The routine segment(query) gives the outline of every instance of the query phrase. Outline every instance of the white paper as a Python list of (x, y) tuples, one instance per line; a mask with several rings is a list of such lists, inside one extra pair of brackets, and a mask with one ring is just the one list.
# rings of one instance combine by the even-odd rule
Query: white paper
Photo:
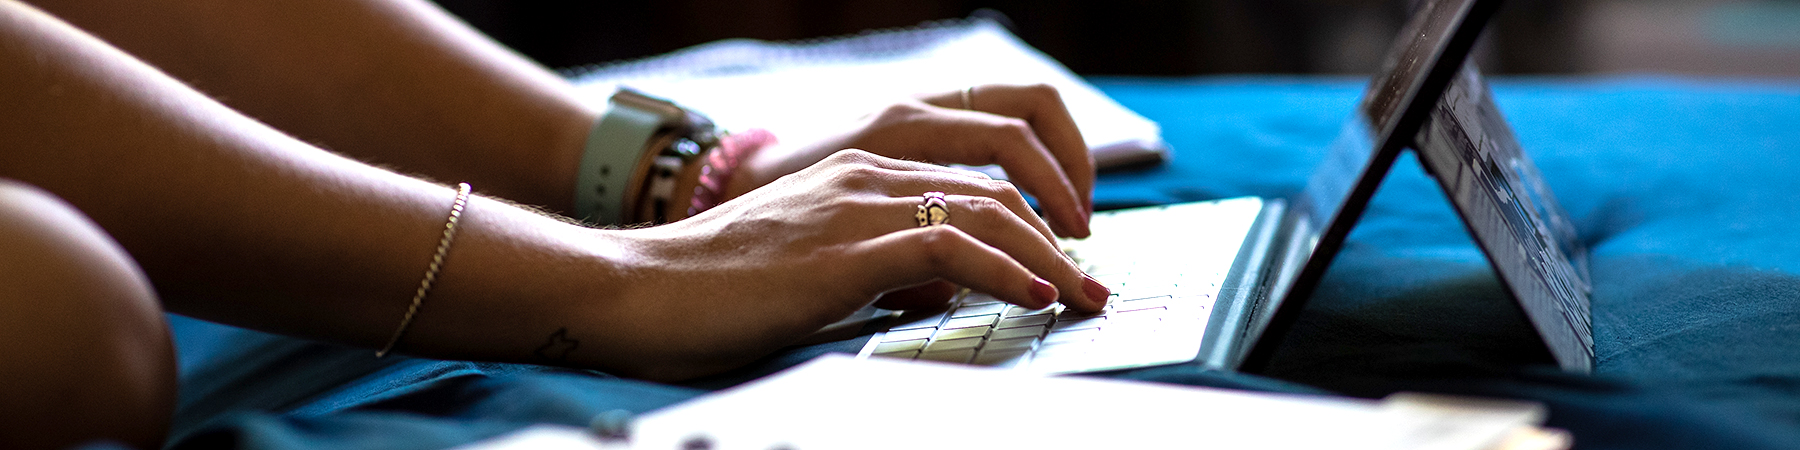
[[(1473, 399), (1402, 393), (1381, 401), (1261, 393), (1077, 377), (1048, 377), (1020, 371), (883, 359), (857, 360), (846, 355), (828, 355), (768, 377), (639, 417), (628, 441), (600, 441), (583, 429), (563, 426), (539, 426), (462, 448), (477, 450), (537, 448), (576, 450), (618, 448), (669, 450), (699, 448), (722, 450), (909, 449), (1106, 449), (1117, 448), (1482, 450), (1502, 445), (1502, 438), (1520, 431), (1531, 432), (1544, 416), (1543, 406), (1529, 402)], [(1567, 448), (1566, 435), (1561, 438), (1535, 448)]]
[[(1042, 377), (1016, 371), (878, 359), (858, 360), (833, 354), (773, 376), (648, 415), (638, 422), (632, 445), (641, 449), (681, 449), (689, 439), (706, 439), (717, 449), (764, 449), (1069, 448), (1189, 448), (1234, 449), (1304, 448), (1359, 449), (1419, 448), (1413, 435), (1424, 427), (1435, 433), (1453, 432), (1473, 419), (1466, 415), (1452, 420), (1412, 414), (1387, 414), (1379, 401), (1283, 395), (1076, 377)], [(1446, 449), (1441, 438), (1430, 449)]]
[(590, 100), (604, 100), (622, 84), (702, 112), (726, 129), (766, 128), (787, 142), (805, 142), (846, 130), (854, 121), (887, 105), (921, 93), (957, 91), (969, 86), (992, 83), (1028, 84), (1045, 82), (1057, 88), (1101, 167), (1108, 167), (1115, 160), (1149, 157), (1159, 159), (1166, 150), (1158, 125), (1117, 103), (1046, 56), (1029, 47), (992, 21), (973, 21), (959, 27), (888, 32), (811, 44), (776, 44), (745, 40), (721, 41), (655, 59), (598, 70), (576, 78), (577, 85)]

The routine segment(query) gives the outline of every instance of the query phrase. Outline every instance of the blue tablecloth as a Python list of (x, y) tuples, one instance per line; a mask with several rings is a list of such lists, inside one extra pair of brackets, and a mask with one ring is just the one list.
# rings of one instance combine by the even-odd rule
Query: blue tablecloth
[[(1265, 375), (1225, 373), (1178, 365), (1110, 375), (1125, 378), (1249, 389), (1376, 396), (1402, 389), (1528, 398), (1551, 405), (1550, 425), (1570, 429), (1581, 448), (1800, 448), (1800, 238), (1800, 85), (1800, 81), (1697, 80), (1664, 78), (1524, 79), (1496, 81), (1497, 100), (1592, 251), (1594, 332), (1598, 357), (1594, 376), (1573, 376), (1542, 365), (1542, 350), (1443, 197), (1410, 155), (1402, 158), (1321, 285), (1295, 333)], [(172, 316), (183, 370), (182, 400), (172, 442), (179, 448), (438, 448), (487, 437), (539, 421), (580, 425), (607, 410), (647, 411), (788, 366), (826, 351), (854, 351), (856, 340), (794, 349), (728, 375), (675, 387), (625, 380), (589, 372), (538, 367), (396, 358), (374, 361), (366, 351), (262, 334)], [(1103, 208), (1249, 195), (1282, 197), (1297, 191), (1361, 93), (1361, 79), (1232, 77), (1186, 79), (1100, 79), (1095, 83), (1127, 106), (1161, 123), (1177, 155), (1164, 167), (1102, 175), (1096, 196)]]

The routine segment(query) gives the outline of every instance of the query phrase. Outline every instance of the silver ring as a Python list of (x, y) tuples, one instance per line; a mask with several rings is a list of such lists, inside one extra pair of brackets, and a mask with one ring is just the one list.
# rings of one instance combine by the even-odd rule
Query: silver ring
[(947, 201), (943, 192), (924, 192), (921, 204), (917, 208), (915, 219), (919, 227), (935, 226), (947, 223), (950, 217)]
[(973, 92), (976, 86), (969, 86), (962, 90), (961, 93), (962, 109), (967, 110), (974, 110), (972, 104)]

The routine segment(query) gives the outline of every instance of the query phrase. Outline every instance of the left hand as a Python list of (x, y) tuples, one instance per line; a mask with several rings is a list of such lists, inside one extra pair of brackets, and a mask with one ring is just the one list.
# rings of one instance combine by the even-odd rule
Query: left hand
[(853, 129), (820, 141), (765, 149), (744, 163), (726, 191), (727, 198), (733, 198), (790, 173), (797, 172), (843, 149), (858, 148), (887, 157), (941, 164), (998, 165), (1006, 170), (1011, 181), (1040, 201), (1050, 227), (1057, 236), (1082, 238), (1088, 236), (1095, 171), (1090, 152), (1055, 87), (1040, 85), (982, 85), (971, 88), (969, 109), (964, 109), (963, 91), (934, 93), (895, 103), (862, 119)]

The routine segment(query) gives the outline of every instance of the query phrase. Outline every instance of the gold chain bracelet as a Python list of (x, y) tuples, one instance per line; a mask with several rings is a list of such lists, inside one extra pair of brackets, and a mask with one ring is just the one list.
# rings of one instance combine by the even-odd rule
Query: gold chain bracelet
[(467, 183), (459, 183), (458, 190), (438, 245), (425, 274), (412, 299), (411, 304), (398, 327), (382, 349), (376, 352), (376, 358), (385, 357), (393, 349), (412, 323), (425, 297), (433, 285), (441, 269), (447, 252), (455, 238), (460, 217), (465, 209), (471, 192), (471, 186)]

